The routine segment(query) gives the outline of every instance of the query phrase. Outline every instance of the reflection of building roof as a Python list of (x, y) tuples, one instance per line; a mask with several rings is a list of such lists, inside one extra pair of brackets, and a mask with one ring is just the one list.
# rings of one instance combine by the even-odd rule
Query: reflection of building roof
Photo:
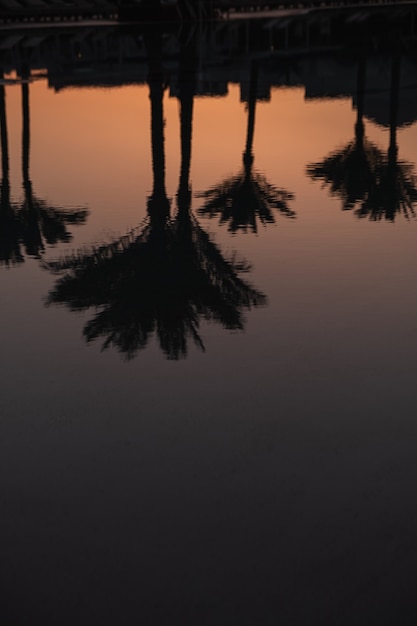
[[(298, 83), (306, 86), (306, 99), (329, 97), (350, 97), (356, 107), (357, 93), (357, 67), (355, 63), (346, 64), (343, 59), (319, 57), (314, 61), (306, 60), (300, 67), (298, 78)], [(365, 117), (382, 126), (389, 126), (390, 89), (391, 75), (391, 57), (387, 55), (369, 57), (367, 61), (365, 87), (366, 91), (364, 107)], [(399, 99), (397, 121), (399, 127), (411, 124), (417, 120), (417, 83), (416, 62), (412, 59), (403, 56), (401, 64), (400, 90), (401, 94)]]
[(349, 59), (344, 58), (339, 54), (327, 55), (322, 55), (311, 58), (304, 58), (299, 61), (298, 72), (298, 83), (305, 86), (305, 95), (306, 99), (322, 98), (325, 97), (332, 98), (349, 97), (356, 91), (356, 64)]
[[(338, 98), (350, 98), (356, 107), (357, 71), (356, 63), (348, 63), (340, 58), (328, 58), (321, 56), (314, 59), (309, 58), (298, 59), (296, 67), (286, 74), (278, 64), (274, 69), (270, 64), (266, 69), (261, 66), (257, 91), (257, 100), (269, 100), (272, 87), (294, 86), (305, 87), (305, 99)], [(57, 90), (72, 86), (95, 86), (100, 87), (136, 83), (145, 83), (147, 78), (147, 65), (142, 63), (128, 65), (88, 67), (82, 69), (75, 67), (63, 73), (55, 71), (49, 74), (49, 85)], [(382, 126), (389, 126), (390, 79), (390, 58), (368, 58), (366, 78), (366, 90), (364, 110), (367, 118)], [(225, 96), (228, 92), (228, 83), (240, 84), (240, 100), (247, 103), (249, 84), (249, 68), (232, 65), (228, 67), (210, 67), (201, 72), (195, 95), (213, 97)], [(417, 83), (414, 63), (404, 57), (402, 64), (398, 113), (398, 126), (408, 125), (417, 120)], [(176, 69), (173, 65), (170, 74), (170, 97), (178, 97), (178, 78)]]
[[(364, 107), (365, 116), (370, 120), (381, 126), (388, 127), (390, 122), (389, 117), (390, 99), (391, 65), (391, 56), (384, 56), (375, 60), (367, 72), (366, 91)], [(397, 127), (409, 125), (417, 121), (417, 73), (416, 60), (409, 57), (403, 57), (401, 61), (400, 80), (400, 96), (398, 104), (397, 121)], [(353, 103), (356, 104), (356, 93), (353, 93)]]
[[(342, 49), (307, 47), (302, 50), (270, 50), (268, 43), (269, 29), (257, 27), (255, 40), (242, 40), (246, 32), (244, 25), (223, 23), (206, 33), (207, 40), (201, 42), (196, 95), (223, 96), (227, 94), (229, 83), (239, 84), (242, 101), (247, 101), (251, 63), (256, 60), (259, 70), (257, 92), (257, 100), (269, 100), (271, 87), (304, 86), (306, 99), (342, 97), (349, 98), (356, 104), (358, 59), (350, 52)], [(146, 82), (148, 73), (147, 52), (142, 33), (114, 26), (90, 27), (63, 27), (56, 28), (32, 28), (6, 29), (0, 32), (0, 63), (5, 74), (15, 71), (20, 76), (23, 69), (46, 70), (50, 86), (58, 90), (73, 86), (114, 86)], [(365, 116), (386, 127), (388, 123), (391, 74), (391, 56), (386, 53), (368, 55), (366, 62), (366, 83)], [(398, 116), (399, 125), (410, 124), (417, 118), (417, 101), (416, 58), (404, 55), (401, 62), (400, 96)], [(174, 32), (163, 34), (161, 53), (165, 79), (174, 97), (178, 92), (179, 41)]]
[[(390, 123), (389, 117), (390, 95), (388, 91), (377, 94), (367, 94), (365, 102), (365, 117), (379, 125), (384, 127), (388, 127)], [(397, 122), (397, 127), (401, 127), (413, 124), (417, 119), (417, 85), (412, 92), (402, 87), (398, 105)]]

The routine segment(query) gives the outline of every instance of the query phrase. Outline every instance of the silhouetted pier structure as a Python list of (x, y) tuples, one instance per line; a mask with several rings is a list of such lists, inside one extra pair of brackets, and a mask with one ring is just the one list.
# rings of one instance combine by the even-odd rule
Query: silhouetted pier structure
[(52, 23), (70, 21), (93, 20), (118, 20), (118, 1), (112, 0), (0, 0), (0, 23), (6, 24), (33, 23), (43, 22), (48, 23)]
[[(370, 194), (366, 176), (362, 186), (339, 188), (348, 208), (361, 202), (360, 215), (393, 220), (397, 214), (413, 215), (416, 195), (413, 170), (397, 158), (396, 129), (417, 120), (417, 36), (415, 16), (416, 8), (411, 9), (392, 31), (391, 40), (384, 29), (356, 31), (362, 37), (350, 38), (351, 30), (341, 30), (341, 20), (311, 22), (303, 16), (289, 20), (241, 20), (210, 23), (204, 29), (191, 25), (175, 30), (164, 30), (161, 24), (151, 28), (111, 26), (10, 28), (0, 30), (1, 105), (2, 163), (1, 200), (3, 232), (14, 233), (13, 246), (3, 246), (5, 263), (13, 264), (23, 259), (22, 241), (30, 257), (38, 255), (46, 242), (66, 241), (69, 236), (64, 225), (85, 219), (85, 211), (72, 212), (58, 207), (49, 207), (33, 193), (29, 172), (29, 84), (38, 79), (48, 80), (49, 86), (57, 91), (70, 87), (107, 87), (128, 84), (149, 84), (151, 95), (157, 87), (159, 98), (152, 96), (154, 125), (152, 144), (157, 147), (162, 141), (162, 102), (165, 89), (181, 103), (183, 157), (178, 197), (182, 207), (190, 200), (189, 176), (192, 104), (197, 96), (226, 96), (230, 83), (240, 87), (240, 101), (248, 104), (248, 127), (242, 170), (198, 196), (206, 198), (201, 213), (228, 223), (230, 230), (256, 230), (258, 223), (266, 224), (274, 221), (274, 215), (294, 216), (290, 204), (292, 193), (268, 183), (253, 167), (253, 143), (256, 101), (271, 99), (271, 89), (291, 86), (304, 88), (305, 98), (350, 98), (358, 113), (354, 139), (342, 153), (332, 153), (309, 168), (308, 174), (338, 188), (340, 172), (357, 167), (366, 174), (370, 154), (379, 165), (373, 172), (378, 180), (399, 181), (408, 194), (385, 203), (386, 189), (380, 185)], [(22, 167), (25, 201), (19, 208), (10, 201), (5, 85), (12, 82), (22, 85)], [(387, 156), (368, 142), (364, 133), (365, 117), (390, 128), (390, 146)], [(164, 152), (160, 149), (154, 153), (156, 190), (151, 199), (166, 199), (162, 179)], [(47, 237), (35, 227), (44, 214), (61, 228)], [(237, 210), (242, 195), (258, 199), (243, 213)], [(183, 42), (194, 41), (192, 55)], [(155, 74), (159, 77), (156, 83), (149, 78)], [(157, 58), (157, 70), (152, 70)]]
[[(355, 95), (355, 70), (350, 70), (350, 64), (339, 60), (348, 50), (367, 49), (371, 55), (387, 49), (400, 37), (403, 46), (415, 51), (417, 44), (417, 4), (409, 4), (383, 15), (377, 20), (365, 10), (359, 10), (348, 15), (335, 11), (312, 13), (306, 12), (285, 17), (259, 20), (243, 19), (208, 22), (200, 26), (189, 24), (189, 30), (198, 29), (199, 51), (198, 91), (202, 95), (223, 95), (227, 93), (227, 83), (237, 83), (241, 85), (243, 99), (247, 99), (245, 92), (251, 65), (254, 61), (259, 62), (258, 96), (268, 98), (271, 87), (286, 85), (305, 85), (308, 98), (323, 95)], [(88, 26), (58, 25), (53, 28), (46, 24), (38, 27), (12, 26), (0, 29), (0, 66), (6, 76), (15, 73), (19, 79), (30, 80), (38, 78), (40, 72), (47, 77), (50, 85), (57, 90), (70, 86), (95, 85), (107, 86), (131, 83), (145, 83), (147, 79), (148, 55), (144, 39), (149, 27), (138, 25)], [(175, 94), (180, 52), (179, 34), (181, 27), (172, 25), (163, 28), (162, 57), (171, 92)], [(290, 58), (297, 59), (296, 67), (287, 63)], [(410, 71), (410, 81), (416, 75)]]
[[(198, 31), (198, 64), (196, 96), (226, 96), (230, 84), (240, 85), (241, 101), (248, 102), (251, 66), (256, 62), (258, 69), (256, 96), (257, 100), (269, 100), (271, 89), (284, 86), (303, 86), (306, 99), (324, 97), (349, 97), (356, 104), (356, 73), (358, 52), (368, 55), (367, 94), (364, 115), (386, 126), (390, 123), (387, 118), (390, 77), (390, 49), (400, 41), (404, 51), (400, 82), (406, 90), (398, 112), (398, 125), (416, 120), (417, 110), (416, 51), (417, 47), (417, 4), (412, 3), (397, 12), (391, 11), (385, 19), (376, 21), (361, 10), (342, 19), (339, 12), (304, 13), (281, 19), (247, 20), (240, 19), (209, 22), (200, 27), (189, 25), (190, 32)], [(47, 25), (32, 28), (11, 26), (0, 30), (0, 65), (4, 77), (2, 81), (30, 82), (44, 77), (55, 91), (74, 86), (119, 86), (125, 84), (146, 84), (148, 79), (148, 52), (146, 44), (146, 26), (74, 26), (67, 24), (52, 28)], [(175, 28), (162, 28), (161, 51), (165, 80), (171, 96), (177, 97), (179, 92), (180, 41)], [(385, 54), (388, 62), (380, 64), (380, 58)]]
[[(333, 52), (347, 46), (354, 47), (372, 39), (372, 46), (382, 47), (394, 37), (401, 36), (402, 41), (417, 40), (417, 2), (401, 3), (391, 7), (387, 4), (379, 5), (378, 11), (365, 5), (350, 11), (342, 9), (303, 10), (261, 19), (245, 19), (209, 21), (199, 25), (200, 57), (204, 60), (206, 56), (212, 66), (220, 65), (224, 61), (260, 59), (270, 60), (276, 57)], [(59, 65), (62, 74), (66, 67), (86, 69), (87, 64), (100, 65), (109, 62), (118, 64), (117, 72), (125, 72), (125, 66), (135, 62), (145, 63), (147, 58), (143, 35), (148, 27), (140, 24), (115, 27), (74, 26), (68, 23), (51, 28), (49, 24), (28, 27), (11, 24), (0, 29), (0, 62), (6, 74), (9, 67), (20, 75), (22, 66), (26, 63), (37, 69), (52, 68)], [(178, 24), (163, 25), (163, 56), (175, 59), (179, 53), (179, 44), (174, 35), (182, 26)], [(188, 24), (189, 29), (196, 28), (197, 24)], [(100, 0), (91, 0), (92, 5)]]
[(212, 19), (230, 19), (248, 16), (254, 17), (270, 15), (274, 17), (322, 11), (335, 11), (339, 12), (362, 11), (384, 12), (393, 8), (397, 9), (417, 4), (417, 0), (260, 0), (0, 0), (0, 23), (51, 22), (88, 20), (155, 21), (204, 21)]
[[(357, 105), (357, 62), (361, 55), (367, 56), (367, 96), (363, 106), (363, 115), (385, 126), (389, 125), (388, 113), (391, 50), (401, 42), (403, 61), (401, 67), (401, 85), (404, 92), (398, 109), (397, 126), (413, 122), (417, 116), (417, 50), (416, 5), (409, 5), (389, 40), (384, 25), (378, 30), (372, 30), (372, 22), (350, 20), (346, 25), (334, 14), (322, 15), (313, 20), (306, 14), (288, 19), (242, 20), (207, 23), (203, 28), (189, 25), (193, 38), (198, 32), (198, 66), (195, 89), (195, 96), (226, 96), (230, 84), (239, 85), (241, 102), (250, 102), (251, 67), (257, 63), (256, 100), (269, 100), (273, 88), (293, 86), (303, 87), (306, 99), (328, 97), (350, 97), (353, 105)], [(146, 43), (146, 29), (139, 26), (92, 26), (76, 27), (64, 25), (51, 28), (45, 25), (37, 28), (15, 27), (0, 30), (0, 64), (3, 74), (2, 84), (9, 82), (27, 83), (44, 78), (57, 91), (70, 87), (108, 87), (129, 84), (146, 84), (148, 80), (149, 54)], [(164, 81), (171, 97), (179, 97), (181, 42), (175, 29), (162, 29), (161, 52)]]

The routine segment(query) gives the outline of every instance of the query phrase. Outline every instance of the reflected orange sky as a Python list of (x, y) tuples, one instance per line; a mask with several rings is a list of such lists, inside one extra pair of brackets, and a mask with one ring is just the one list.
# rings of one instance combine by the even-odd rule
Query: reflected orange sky
[[(31, 126), (30, 185), (25, 172), (25, 194), (22, 185), (22, 91), (20, 85), (6, 85), (11, 193), (21, 204), (8, 202), (7, 185), (2, 185), (0, 255), (2, 355), (1, 442), (3, 522), (3, 580), (12, 624), (41, 624), (45, 626), (103, 626), (117, 616), (113, 623), (197, 626), (201, 623), (304, 625), (317, 618), (330, 625), (368, 617), (375, 607), (381, 616), (391, 598), (405, 616), (405, 595), (412, 592), (416, 512), (413, 497), (416, 480), (415, 358), (417, 351), (417, 219), (383, 219), (389, 191), (371, 175), (357, 188), (360, 199), (378, 188), (366, 218), (360, 219), (328, 190), (334, 180), (347, 190), (346, 169), (330, 172), (328, 185), (308, 177), (306, 168), (354, 142), (357, 113), (350, 98), (306, 100), (304, 87), (272, 88), (269, 101), (256, 102), (252, 173), (247, 165), (244, 191), (234, 196), (245, 227), (263, 203), (265, 223), (248, 232), (198, 212), (204, 202), (201, 193), (242, 172), (249, 114), (237, 83), (229, 83), (226, 97), (195, 97), (190, 178), (195, 219), (190, 218), (183, 171), (180, 215), (167, 226), (162, 184), (153, 199), (154, 216), (141, 228), (153, 185), (149, 86), (145, 84), (110, 88), (66, 88), (56, 92), (41, 78), (29, 85)], [(174, 212), (181, 168), (180, 105), (167, 89), (164, 94), (166, 189)], [(86, 223), (49, 219), (55, 238), (47, 237), (48, 216), (40, 199), (57, 208), (86, 207)], [(397, 130), (399, 158), (416, 164), (417, 126)], [(365, 135), (383, 151), (388, 149), (389, 131), (365, 119)], [(50, 71), (63, 84), (89, 67), (83, 60), (63, 76), (51, 60)], [(275, 187), (287, 190), (281, 205), (267, 185), (255, 187), (253, 169)], [(186, 75), (185, 58), (174, 54), (168, 76)], [(98, 251), (88, 247), (125, 234), (136, 226), (134, 235)], [(145, 48), (128, 68), (146, 77)], [(345, 92), (354, 91), (357, 67), (349, 54), (350, 80)], [(249, 79), (243, 63), (234, 59), (233, 78)], [(280, 81), (281, 64), (271, 55), (272, 80)], [(101, 44), (92, 28), (90, 45), (99, 52)], [(172, 83), (172, 92), (187, 94), (184, 83)], [(321, 65), (314, 77), (334, 80)], [(155, 62), (155, 87), (160, 86), (160, 65)], [(122, 80), (114, 63), (109, 80)], [(389, 99), (389, 76), (384, 84), (384, 103)], [(358, 183), (357, 169), (350, 167), (351, 179)]]
[[(152, 185), (150, 134), (150, 106), (148, 85), (103, 89), (65, 89), (56, 93), (48, 87), (45, 79), (30, 84), (31, 150), (30, 172), (36, 194), (52, 203), (65, 206), (87, 206), (91, 212), (86, 226), (76, 230), (74, 243), (90, 242), (135, 227), (145, 214), (146, 204)], [(272, 89), (270, 102), (257, 102), (254, 144), (254, 168), (264, 173), (273, 185), (284, 187), (296, 196), (291, 206), (297, 213), (298, 229), (330, 229), (343, 218), (344, 228), (358, 228), (355, 218), (341, 214), (337, 199), (331, 198), (318, 182), (312, 183), (305, 174), (306, 164), (323, 159), (326, 155), (353, 138), (356, 115), (350, 99), (305, 100), (303, 88)], [(191, 174), (193, 192), (203, 191), (240, 170), (245, 143), (247, 118), (246, 105), (240, 102), (239, 85), (230, 84), (227, 98), (195, 98)], [(166, 167), (166, 182), (168, 195), (175, 200), (180, 164), (179, 102), (166, 91), (164, 100)], [(12, 192), (15, 196), (21, 194), (21, 95), (19, 85), (6, 87)], [(400, 158), (414, 161), (417, 142), (417, 125), (398, 131)], [(388, 132), (366, 121), (366, 135), (382, 147), (388, 147)], [(276, 236), (275, 228), (262, 231), (266, 241)], [(278, 218), (278, 228), (293, 228), (284, 219)], [(221, 228), (217, 236), (227, 242), (231, 237)], [(215, 220), (206, 225), (211, 229), (215, 228)], [(198, 207), (201, 202), (197, 197), (193, 206)], [(242, 243), (245, 249), (249, 244), (250, 238)]]

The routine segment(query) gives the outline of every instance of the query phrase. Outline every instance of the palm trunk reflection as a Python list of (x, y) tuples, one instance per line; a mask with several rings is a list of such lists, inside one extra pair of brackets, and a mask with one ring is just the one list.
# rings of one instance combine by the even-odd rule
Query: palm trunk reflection
[(363, 56), (358, 66), (357, 107), (357, 121), (355, 127), (355, 140), (342, 149), (335, 152), (319, 163), (311, 164), (307, 167), (307, 173), (314, 180), (322, 180), (329, 186), (331, 194), (340, 197), (342, 201), (342, 208), (346, 210), (354, 209), (354, 213), (360, 218), (367, 217), (374, 221), (384, 219), (394, 221), (397, 214), (401, 214), (407, 218), (415, 214), (413, 205), (417, 200), (416, 180), (412, 164), (397, 160), (398, 151), (396, 137), (398, 121), (398, 110), (400, 79), (400, 53), (396, 49), (392, 58), (390, 96), (390, 142), (387, 155), (365, 138), (363, 120), (365, 83), (364, 60)]
[(54, 207), (34, 194), (29, 172), (30, 146), (30, 117), (29, 94), (29, 81), (22, 81), (22, 171), (24, 199), (19, 211), (19, 216), (22, 228), (22, 240), (26, 253), (30, 256), (39, 257), (45, 248), (45, 244), (54, 245), (60, 242), (67, 242), (71, 241), (71, 235), (67, 228), (69, 224), (81, 224), (85, 223), (88, 213), (87, 209), (69, 209)]
[(9, 156), (5, 88), (4, 84), (0, 84), (0, 127), (2, 175), (0, 193), (0, 265), (10, 266), (23, 262), (24, 258), (21, 250), (19, 221), (17, 218), (15, 208), (11, 203), (10, 194), (9, 169)]
[(30, 146), (30, 113), (29, 90), (29, 78), (27, 74), (22, 81), (22, 160), (23, 202), (11, 202), (10, 194), (8, 141), (6, 111), (5, 90), (4, 84), (0, 86), (0, 115), (2, 162), (2, 173), (0, 215), (0, 263), (8, 266), (17, 264), (24, 261), (25, 254), (32, 257), (39, 258), (44, 249), (46, 244), (53, 245), (59, 242), (67, 242), (71, 240), (71, 235), (68, 229), (68, 225), (85, 223), (88, 213), (87, 209), (68, 209), (52, 207), (46, 202), (36, 197), (33, 192), (29, 172)]
[(387, 155), (378, 164), (376, 183), (372, 188), (366, 200), (357, 212), (359, 217), (368, 216), (372, 219), (377, 220), (383, 217), (390, 221), (394, 221), (397, 215), (402, 215), (406, 218), (415, 217), (415, 210), (414, 205), (417, 201), (417, 181), (412, 163), (398, 160), (397, 132), (401, 63), (400, 50), (395, 50), (392, 57), (391, 72), (389, 130), (390, 141)]
[[(151, 103), (151, 126), (153, 177), (153, 191), (148, 203), (148, 217), (142, 227), (114, 242), (51, 264), (51, 269), (64, 273), (49, 296), (48, 303), (63, 303), (73, 310), (85, 310), (93, 307), (98, 311), (83, 329), (87, 342), (101, 338), (103, 350), (112, 344), (129, 359), (146, 346), (152, 336), (156, 335), (160, 347), (166, 358), (175, 359), (186, 357), (190, 340), (200, 349), (205, 350), (200, 333), (200, 319), (214, 320), (227, 328), (244, 329), (243, 310), (266, 302), (265, 297), (241, 279), (237, 274), (246, 268), (232, 260), (226, 260), (199, 225), (191, 211), (191, 195), (189, 185), (193, 102), (194, 94), (193, 78), (188, 65), (186, 82), (181, 81), (180, 92), (181, 118), (181, 165), (176, 214), (171, 218), (165, 190), (165, 163), (162, 102), (163, 80), (160, 50), (161, 40), (155, 49), (159, 33), (152, 33), (152, 45), (148, 45), (150, 71), (148, 79)], [(187, 59), (182, 56), (182, 70)]]
[(288, 207), (289, 202), (294, 199), (293, 194), (284, 189), (276, 187), (269, 182), (264, 175), (253, 169), (253, 146), (259, 66), (257, 61), (253, 61), (251, 66), (248, 105), (248, 120), (245, 150), (243, 154), (243, 170), (238, 174), (224, 180), (219, 184), (203, 192), (199, 193), (198, 197), (204, 198), (205, 202), (198, 212), (202, 215), (211, 217), (220, 216), (220, 223), (227, 223), (230, 231), (235, 233), (239, 230), (257, 232), (259, 220), (260, 224), (275, 223), (275, 212), (291, 218), (295, 217), (295, 212)]

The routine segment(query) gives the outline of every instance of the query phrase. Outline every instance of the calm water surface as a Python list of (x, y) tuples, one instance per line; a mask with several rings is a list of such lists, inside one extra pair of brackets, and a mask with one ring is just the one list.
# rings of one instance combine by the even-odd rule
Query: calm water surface
[[(2, 169), (0, 233), (1, 339), (1, 582), (6, 626), (219, 625), (415, 624), (417, 442), (416, 401), (417, 299), (416, 219), (417, 66), (411, 53), (380, 51), (358, 55), (305, 54), (292, 61), (256, 61), (253, 54), (218, 57), (193, 34), (179, 49), (175, 36), (121, 37), (103, 30), (76, 30), (62, 39), (22, 34), (19, 45), (2, 34), (4, 79), (1, 87)], [(134, 41), (144, 54), (135, 57)]]

